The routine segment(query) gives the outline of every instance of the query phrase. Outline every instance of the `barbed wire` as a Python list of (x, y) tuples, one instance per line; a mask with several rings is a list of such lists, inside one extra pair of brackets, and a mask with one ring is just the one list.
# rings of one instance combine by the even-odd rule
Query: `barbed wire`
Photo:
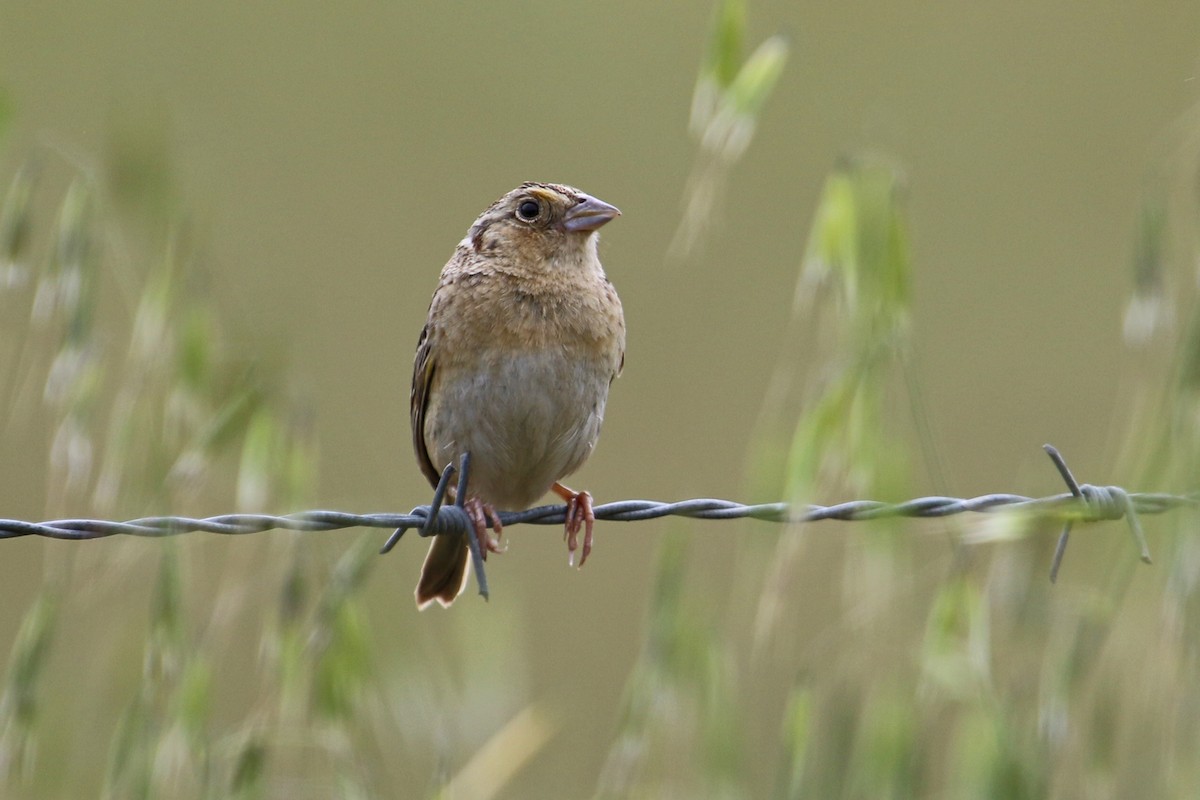
[[(1045, 518), (1083, 522), (1120, 519), (1123, 515), (1103, 506), (1083, 503), (1069, 493), (1037, 498), (1011, 494), (991, 494), (968, 498), (929, 496), (898, 503), (864, 500), (849, 501), (830, 506), (811, 505), (797, 506), (781, 502), (749, 505), (721, 499), (699, 498), (680, 501), (626, 500), (594, 506), (596, 520), (632, 522), (675, 516), (698, 519), (722, 520), (746, 518), (771, 522), (796, 523), (829, 520), (852, 522), (896, 517), (927, 518), (944, 517), (968, 512), (1023, 511)], [(193, 532), (239, 535), (278, 529), (301, 531), (328, 531), (360, 527), (390, 529), (420, 529), (428, 522), (431, 506), (423, 504), (406, 513), (352, 513), (328, 510), (311, 510), (284, 515), (231, 514), (202, 518), (178, 516), (149, 517), (121, 522), (89, 519), (66, 519), (40, 522), (0, 519), (0, 539), (38, 536), (63, 540), (93, 540), (119, 535), (161, 537)], [(1183, 506), (1200, 506), (1200, 494), (1178, 495), (1154, 493), (1127, 493), (1128, 499), (1138, 514), (1158, 514)], [(548, 505), (517, 512), (498, 512), (504, 527), (520, 524), (555, 525), (565, 522), (565, 505)], [(466, 531), (469, 517), (456, 513), (457, 506), (442, 506), (428, 535)], [(1118, 487), (1102, 487), (1110, 491)]]
[[(744, 504), (722, 499), (699, 498), (673, 502), (626, 500), (594, 506), (595, 520), (633, 522), (672, 516), (708, 520), (751, 519), (780, 523), (799, 523), (832, 520), (851, 522), (892, 518), (938, 518), (967, 513), (1017, 512), (1064, 523), (1049, 576), (1055, 580), (1072, 526), (1076, 523), (1126, 519), (1143, 561), (1150, 563), (1150, 556), (1138, 515), (1161, 513), (1181, 507), (1200, 507), (1200, 492), (1183, 495), (1131, 492), (1119, 487), (1078, 484), (1055, 447), (1043, 446), (1071, 491), (1037, 498), (999, 492), (970, 498), (927, 496), (896, 503), (868, 500), (853, 500), (829, 506), (785, 503)], [(32, 536), (75, 541), (106, 538), (117, 535), (161, 537), (193, 532), (240, 535), (279, 529), (314, 532), (358, 527), (396, 529), (379, 552), (388, 553), (407, 530), (416, 530), (420, 536), (467, 534), (482, 595), (487, 596), (486, 576), (471, 520), (462, 505), (470, 456), (464, 455), (459, 464), (446, 467), (431, 503), (417, 507), (407, 514), (389, 513), (358, 514), (326, 510), (313, 510), (278, 516), (265, 514), (229, 514), (204, 518), (177, 516), (148, 517), (120, 522), (90, 519), (65, 519), (40, 522), (0, 519), (0, 540)], [(502, 525), (562, 525), (566, 517), (566, 505), (549, 505), (498, 514)], [(459, 474), (456, 504), (443, 504), (451, 477)]]

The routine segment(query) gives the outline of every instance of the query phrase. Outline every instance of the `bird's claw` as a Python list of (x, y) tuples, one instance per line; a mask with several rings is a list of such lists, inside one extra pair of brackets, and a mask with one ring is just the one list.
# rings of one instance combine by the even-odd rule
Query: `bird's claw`
[[(500, 554), (504, 553), (507, 549), (501, 542), (503, 527), (497, 511), (491, 504), (484, 503), (477, 498), (470, 498), (465, 502), (464, 507), (473, 524), (477, 539), (481, 547), (481, 552), (485, 561), (489, 552)], [(494, 538), (489, 531), (489, 528), (495, 533)]]
[(591, 493), (583, 491), (572, 494), (567, 500), (567, 507), (564, 526), (564, 535), (569, 553), (569, 565), (574, 566), (575, 553), (579, 549), (578, 536), (581, 526), (584, 531), (583, 542), (578, 565), (581, 569), (591, 552), (593, 543), (593, 528), (595, 519)]

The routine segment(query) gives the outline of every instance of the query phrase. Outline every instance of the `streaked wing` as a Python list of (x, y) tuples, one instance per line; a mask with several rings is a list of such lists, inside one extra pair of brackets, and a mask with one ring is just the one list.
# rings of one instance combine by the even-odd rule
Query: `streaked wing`
[(410, 411), (414, 451), (421, 469), (433, 486), (437, 486), (440, 475), (438, 470), (432, 462), (428, 453), (424, 436), (426, 417), (436, 365), (431, 352), (431, 323), (427, 322), (420, 335), (415, 358), (410, 401)]

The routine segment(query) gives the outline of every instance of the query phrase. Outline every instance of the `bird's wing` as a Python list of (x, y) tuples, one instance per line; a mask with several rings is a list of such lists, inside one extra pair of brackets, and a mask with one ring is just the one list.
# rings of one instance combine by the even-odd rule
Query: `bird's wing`
[(431, 460), (426, 446), (424, 433), (426, 418), (436, 366), (431, 351), (430, 341), (432, 337), (431, 322), (427, 322), (420, 335), (415, 358), (410, 401), (410, 411), (414, 451), (421, 469), (433, 486), (437, 486), (440, 477), (439, 472)]
[(611, 301), (616, 307), (616, 317), (618, 333), (619, 350), (617, 354), (617, 364), (614, 372), (610, 379), (610, 385), (623, 371), (625, 360), (625, 326), (622, 308), (614, 286), (611, 281), (604, 278), (605, 288)]

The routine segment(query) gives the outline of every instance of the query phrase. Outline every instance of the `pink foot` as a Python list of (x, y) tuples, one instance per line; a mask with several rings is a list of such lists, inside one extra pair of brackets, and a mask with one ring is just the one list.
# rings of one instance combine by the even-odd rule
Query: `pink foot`
[[(501, 546), (502, 524), (495, 508), (491, 504), (485, 503), (474, 497), (468, 499), (464, 504), (464, 509), (472, 521), (483, 558), (486, 560), (488, 553), (503, 553), (507, 549)], [(489, 532), (489, 527), (496, 533), (494, 538)]]
[(566, 501), (567, 505), (564, 533), (569, 553), (569, 564), (574, 567), (575, 550), (579, 549), (578, 536), (581, 526), (584, 530), (584, 537), (579, 565), (580, 569), (586, 561), (592, 549), (593, 541), (593, 529), (595, 518), (593, 508), (593, 499), (590, 493), (586, 491), (577, 492), (556, 482), (551, 489)]

